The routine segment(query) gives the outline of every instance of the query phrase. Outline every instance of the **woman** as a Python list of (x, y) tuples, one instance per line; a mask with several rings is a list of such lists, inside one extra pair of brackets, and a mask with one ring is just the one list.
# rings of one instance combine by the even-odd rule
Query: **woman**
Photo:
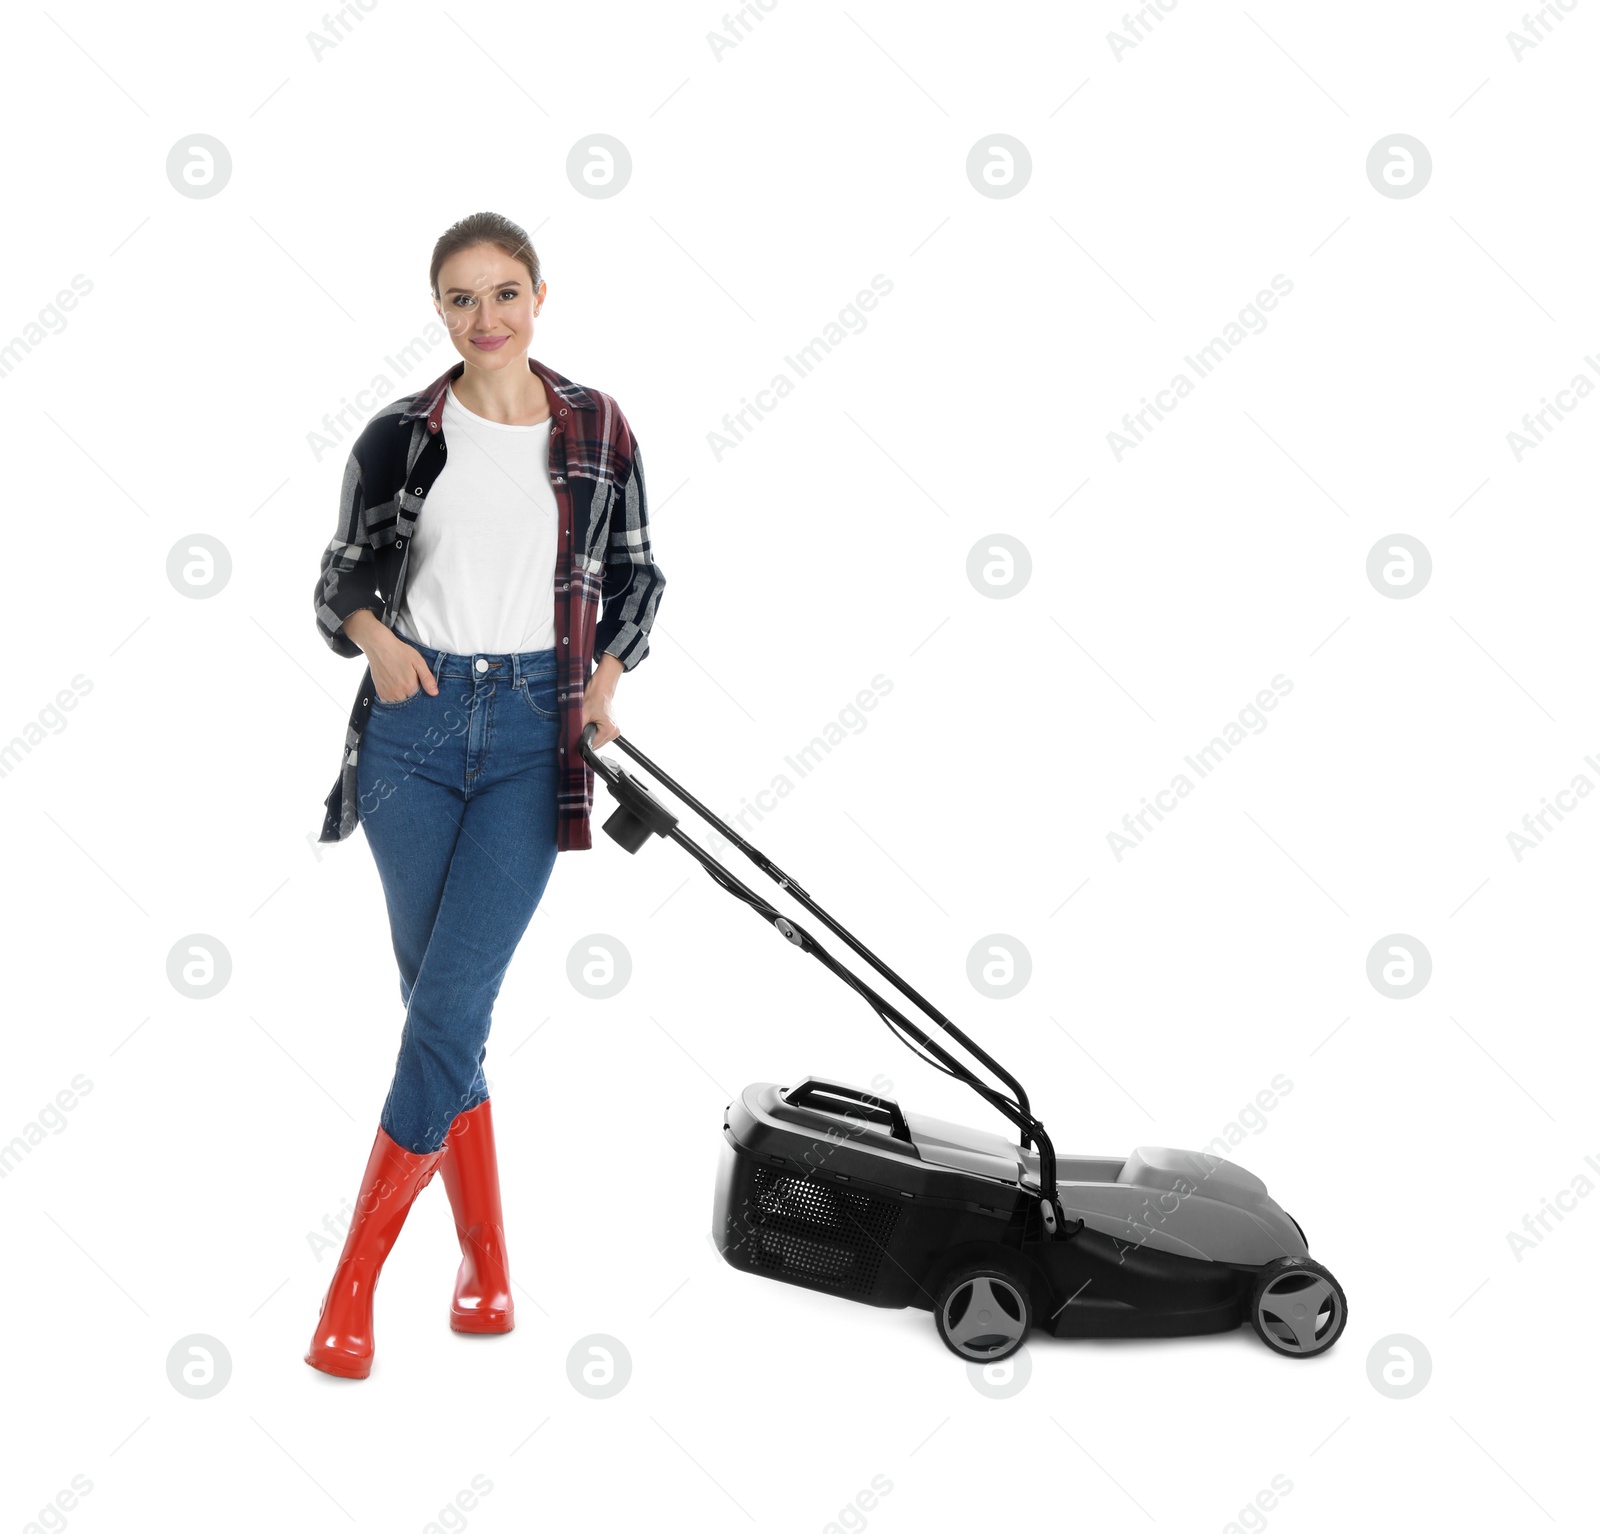
[(337, 530), (323, 555), (315, 602), (319, 631), (337, 654), (368, 658), (320, 840), (339, 841), (363, 826), (383, 885), (406, 1013), (396, 1065), (347, 1235), (305, 1362), (326, 1373), (361, 1379), (371, 1373), (373, 1289), (413, 1199), (438, 1171), (450, 1200), (462, 1255), (449, 1317), (457, 1332), (509, 1332), (514, 1321), (488, 1090), (482, 1068), (495, 997), (560, 851), (589, 849), (594, 774), (578, 746), (583, 727), (595, 723), (594, 750), (619, 734), (610, 712), (617, 679), (644, 658), (665, 578), (652, 558), (639, 447), (614, 399), (570, 381), (526, 354), (547, 289), (524, 230), (487, 212), (459, 221), (436, 242), (429, 274), (434, 303), (461, 360), (427, 388), (391, 402), (368, 422), (349, 453)]

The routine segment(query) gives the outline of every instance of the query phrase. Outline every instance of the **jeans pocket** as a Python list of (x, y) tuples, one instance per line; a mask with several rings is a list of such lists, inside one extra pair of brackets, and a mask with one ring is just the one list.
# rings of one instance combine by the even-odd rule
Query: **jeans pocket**
[(556, 677), (553, 673), (537, 675), (524, 674), (520, 689), (532, 714), (542, 721), (553, 721), (559, 718)]
[(385, 701), (378, 697), (374, 691), (372, 702), (374, 709), (390, 712), (402, 709), (411, 704), (416, 698), (424, 693), (425, 689), (420, 684), (408, 697), (392, 702)]

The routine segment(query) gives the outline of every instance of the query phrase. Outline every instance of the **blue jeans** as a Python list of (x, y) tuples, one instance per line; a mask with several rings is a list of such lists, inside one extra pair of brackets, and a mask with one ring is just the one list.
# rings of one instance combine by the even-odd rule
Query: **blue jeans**
[(382, 880), (406, 1013), (395, 1070), (379, 1124), (397, 1144), (419, 1155), (438, 1149), (455, 1117), (488, 1097), (483, 1065), (493, 1006), (509, 962), (543, 894), (555, 861), (558, 770), (557, 662), (555, 650), (458, 656), (425, 646), (395, 630), (427, 660), (439, 688), (433, 697), (422, 687), (402, 702), (373, 701), (357, 751), (358, 814)]

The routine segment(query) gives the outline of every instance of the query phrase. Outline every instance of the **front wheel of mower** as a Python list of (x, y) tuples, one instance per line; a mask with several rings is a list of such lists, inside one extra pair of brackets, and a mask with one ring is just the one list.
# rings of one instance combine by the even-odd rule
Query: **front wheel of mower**
[(1309, 1257), (1284, 1256), (1265, 1265), (1256, 1281), (1250, 1301), (1250, 1321), (1259, 1338), (1277, 1353), (1292, 1357), (1311, 1357), (1326, 1351), (1339, 1338), (1348, 1317), (1344, 1292), (1330, 1271)]

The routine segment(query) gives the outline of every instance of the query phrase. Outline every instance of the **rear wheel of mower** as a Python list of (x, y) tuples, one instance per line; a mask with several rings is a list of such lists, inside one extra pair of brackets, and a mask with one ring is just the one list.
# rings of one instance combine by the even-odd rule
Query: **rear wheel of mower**
[(1284, 1256), (1266, 1265), (1258, 1276), (1250, 1301), (1250, 1321), (1257, 1334), (1272, 1350), (1289, 1357), (1311, 1357), (1329, 1349), (1343, 1331), (1348, 1314), (1344, 1293), (1329, 1269), (1308, 1257)]
[(993, 1260), (979, 1260), (959, 1267), (940, 1285), (933, 1310), (941, 1339), (958, 1356), (969, 1362), (994, 1362), (1011, 1356), (1023, 1345), (1031, 1327), (1033, 1315), (1026, 1277), (1012, 1265)]

